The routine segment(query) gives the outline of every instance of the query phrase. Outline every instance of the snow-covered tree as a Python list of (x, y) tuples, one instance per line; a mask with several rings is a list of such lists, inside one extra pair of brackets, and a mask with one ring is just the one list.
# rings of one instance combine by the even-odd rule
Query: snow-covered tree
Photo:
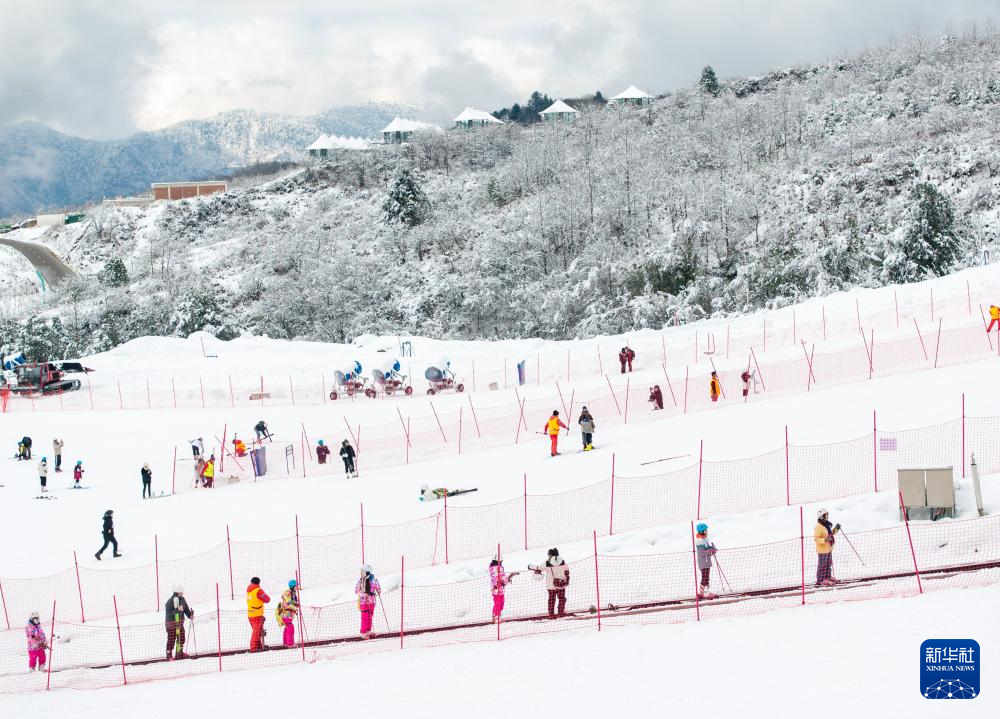
[(698, 84), (700, 89), (704, 92), (713, 96), (717, 96), (720, 91), (720, 86), (714, 69), (709, 64), (703, 68)]
[(884, 261), (884, 272), (888, 280), (895, 282), (907, 282), (945, 274), (951, 270), (962, 254), (962, 242), (960, 238), (952, 202), (931, 183), (920, 183), (914, 187), (910, 195), (910, 204), (906, 211), (903, 223), (890, 239)]
[(409, 167), (402, 167), (398, 172), (390, 188), (387, 196), (382, 206), (383, 214), (383, 220), (387, 223), (397, 222), (413, 227), (423, 222), (427, 215), (430, 205), (428, 199), (421, 186), (418, 178)]

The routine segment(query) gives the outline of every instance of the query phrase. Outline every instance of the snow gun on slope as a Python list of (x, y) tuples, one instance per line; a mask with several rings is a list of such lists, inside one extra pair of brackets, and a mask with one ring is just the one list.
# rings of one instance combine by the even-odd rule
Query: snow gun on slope
[(412, 394), (414, 388), (406, 383), (407, 376), (400, 373), (401, 365), (398, 360), (383, 361), (380, 366), (372, 370), (372, 376), (373, 384), (376, 389), (381, 389), (384, 394), (390, 396), (397, 392), (401, 391), (408, 396)]
[(453, 389), (458, 392), (464, 392), (464, 384), (457, 382), (455, 374), (450, 368), (450, 360), (444, 358), (427, 367), (424, 374), (430, 385), (427, 391), (427, 395), (433, 395), (444, 390)]
[(352, 366), (348, 369), (340, 369), (333, 371), (335, 386), (329, 395), (331, 400), (336, 400), (342, 394), (352, 397), (359, 392), (371, 397), (376, 397), (376, 390), (366, 386), (367, 379), (361, 376), (362, 366), (360, 362), (354, 361)]

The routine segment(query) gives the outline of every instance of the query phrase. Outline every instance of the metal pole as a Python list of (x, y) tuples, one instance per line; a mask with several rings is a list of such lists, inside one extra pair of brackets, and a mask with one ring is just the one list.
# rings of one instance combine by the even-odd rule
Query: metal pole
[(232, 560), (231, 543), (229, 526), (226, 524), (226, 538), (230, 580), (231, 594), (231, 600), (234, 600), (234, 592), (233, 569)]
[(700, 622), (700, 600), (699, 581), (695, 540), (694, 522), (690, 522), (691, 532), (691, 536), (692, 556), (694, 572), (695, 597), (696, 615), (696, 620)]
[(218, 657), (219, 671), (222, 672), (222, 660), (221, 637), (221, 616), (219, 592), (219, 585), (216, 581), (216, 594), (217, 616), (217, 637)]
[(597, 618), (598, 630), (601, 631), (601, 605), (600, 596), (599, 573), (597, 547), (597, 539), (596, 530), (593, 530), (593, 537), (594, 553), (595, 575), (596, 603), (597, 611)]

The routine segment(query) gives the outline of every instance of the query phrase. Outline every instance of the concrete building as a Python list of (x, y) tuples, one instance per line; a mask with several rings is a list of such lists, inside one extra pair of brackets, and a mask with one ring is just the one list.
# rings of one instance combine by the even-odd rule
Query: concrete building
[(554, 103), (544, 110), (539, 113), (544, 122), (572, 121), (579, 117), (580, 112), (567, 104), (562, 100), (558, 98)]
[(226, 191), (228, 187), (226, 181), (203, 181), (199, 182), (178, 182), (156, 183), (151, 184), (154, 200), (176, 200), (213, 194)]
[(461, 114), (453, 119), (456, 128), (467, 129), (472, 129), (494, 124), (503, 124), (503, 122), (489, 113), (470, 106), (465, 108)]

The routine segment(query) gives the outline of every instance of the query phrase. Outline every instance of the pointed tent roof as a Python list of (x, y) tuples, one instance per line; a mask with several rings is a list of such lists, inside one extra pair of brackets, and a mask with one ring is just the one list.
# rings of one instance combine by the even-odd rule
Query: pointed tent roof
[(306, 150), (313, 150), (326, 149), (327, 145), (326, 144), (329, 140), (329, 136), (325, 134), (321, 134), (313, 143), (306, 148)]
[(427, 131), (440, 131), (439, 127), (430, 123), (396, 117), (380, 132), (404, 132)]
[(544, 115), (548, 114), (569, 113), (579, 115), (579, 111), (573, 108), (560, 99), (557, 99), (554, 103), (538, 114)]
[(453, 122), (482, 121), (502, 124), (502, 121), (488, 113), (473, 107), (467, 106), (460, 115), (454, 118)]
[(611, 100), (626, 99), (646, 99), (644, 98), (652, 99), (652, 96), (634, 85), (630, 85), (627, 89), (611, 98)]

